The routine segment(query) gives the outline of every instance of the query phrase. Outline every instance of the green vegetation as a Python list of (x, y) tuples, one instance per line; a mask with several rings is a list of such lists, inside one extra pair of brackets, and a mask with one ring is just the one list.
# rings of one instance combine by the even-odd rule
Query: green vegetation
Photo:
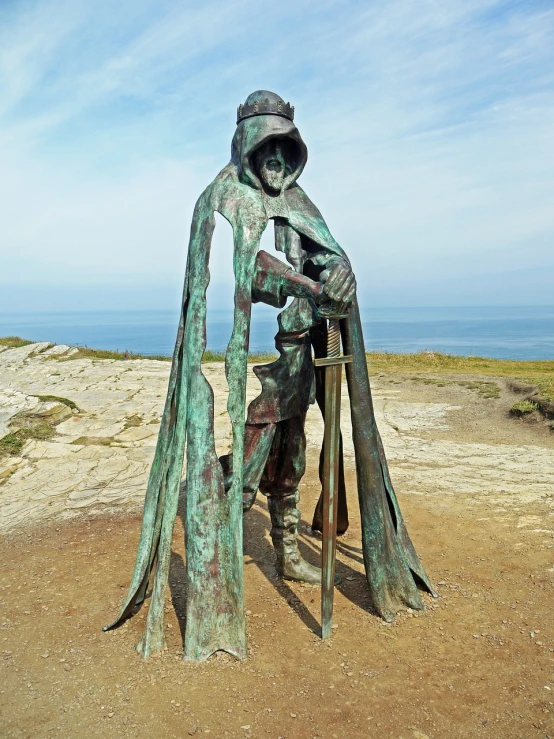
[(34, 397), (36, 397), (43, 402), (57, 402), (67, 406), (68, 407), (73, 410), (78, 410), (78, 407), (75, 402), (69, 399), (62, 397), (51, 395), (38, 395)]
[(0, 456), (10, 455), (14, 456), (18, 455), (23, 446), (26, 441), (31, 439), (38, 440), (46, 440), (52, 437), (54, 433), (53, 427), (49, 424), (44, 422), (39, 423), (28, 427), (21, 428), (3, 437), (0, 441)]
[[(69, 357), (57, 356), (48, 357), (48, 359), (60, 361), (66, 361), (83, 358), (100, 359), (115, 359), (119, 360), (136, 359), (155, 359), (165, 361), (171, 361), (171, 357), (159, 355), (159, 356), (144, 355), (127, 351), (122, 352), (96, 349), (91, 349), (85, 346), (83, 347), (78, 347), (78, 351)], [(9, 336), (7, 337), (0, 337), (0, 346), (5, 346), (11, 348), (16, 348), (34, 343), (35, 342), (15, 336)], [(54, 346), (53, 343), (48, 346)]]
[(500, 393), (500, 388), (497, 383), (489, 381), (467, 381), (440, 379), (414, 376), (409, 379), (416, 382), (441, 387), (455, 384), (478, 392), (483, 398), (495, 399), (499, 397)]
[[(42, 417), (42, 413), (31, 410), (18, 412), (10, 421), (10, 426), (15, 429), (0, 439), (0, 457), (8, 455), (15, 456), (19, 454), (26, 440), (37, 440), (42, 441), (50, 439), (55, 433), (55, 428), (66, 416), (46, 411), (46, 417)], [(78, 411), (77, 405), (69, 399), (51, 395), (36, 395), (41, 402), (54, 402)]]
[[(63, 362), (86, 358), (94, 360), (102, 360), (107, 359), (124, 361), (129, 360), (153, 360), (170, 362), (173, 357), (165, 355), (148, 355), (127, 351), (95, 349), (85, 346), (77, 347), (78, 351), (67, 357), (54, 355), (47, 359)], [(274, 361), (278, 356), (276, 352), (254, 352), (249, 355), (249, 363)], [(0, 339), (0, 346), (6, 346), (13, 348), (35, 343), (18, 337), (5, 337)], [(223, 362), (225, 358), (225, 352), (206, 350), (203, 355), (202, 362)], [(63, 402), (62, 398), (57, 399)]]
[(524, 383), (535, 386), (544, 399), (554, 401), (554, 360), (521, 361), (513, 360), (500, 360), (477, 357), (462, 357), (432, 352), (422, 352), (415, 354), (396, 354), (381, 352), (368, 352), (367, 357), (371, 376), (383, 372), (387, 374), (400, 373), (415, 373), (439, 375), (459, 375), (463, 374), (484, 375), (496, 377), (516, 378)]
[(163, 361), (171, 361), (171, 357), (163, 355), (145, 355), (128, 351), (121, 352), (118, 350), (114, 351), (97, 349), (93, 349), (86, 347), (78, 347), (78, 351), (67, 357), (55, 357), (60, 361), (69, 361), (86, 358), (97, 360), (105, 359), (120, 360), (130, 360), (143, 359)]
[(499, 397), (500, 393), (500, 388), (497, 383), (489, 381), (458, 381), (458, 385), (468, 388), (468, 389), (476, 391), (485, 398), (489, 398), (494, 399)]
[(276, 352), (272, 353), (259, 352), (249, 353), (248, 360), (249, 363), (262, 363), (269, 362), (277, 360), (278, 356), (279, 356)]
[(457, 384), (468, 389), (477, 391), (483, 398), (495, 399), (499, 397), (500, 393), (500, 387), (496, 382), (486, 381), (458, 381)]
[[(513, 378), (523, 383), (536, 387), (542, 398), (548, 401), (554, 401), (554, 360), (521, 361), (515, 360), (499, 360), (480, 357), (463, 357), (426, 351), (412, 354), (396, 354), (384, 352), (368, 352), (367, 357), (371, 375), (382, 373), (390, 374), (399, 373), (415, 373), (439, 375), (455, 375), (466, 374)], [(69, 357), (51, 357), (59, 361), (68, 361), (85, 358), (94, 360), (107, 359), (123, 360), (144, 359), (171, 361), (171, 356), (155, 355), (145, 355), (128, 351), (120, 352), (80, 347), (77, 352)], [(0, 337), (0, 346), (18, 347), (33, 343), (19, 337)], [(249, 355), (249, 362), (267, 362), (278, 358), (276, 353), (259, 352)], [(224, 361), (225, 353), (207, 350), (203, 356), (203, 362), (217, 362)], [(485, 398), (489, 392), (491, 397), (495, 397), (496, 391), (492, 385), (486, 388), (484, 380), (479, 387), (470, 387), (480, 392)], [(436, 380), (436, 384), (440, 384), (443, 380)], [(433, 378), (427, 378), (431, 383)]]
[(89, 446), (109, 446), (115, 441), (114, 437), (90, 437), (82, 436), (75, 440), (70, 443), (74, 445)]
[[(136, 360), (140, 359), (164, 361), (170, 362), (173, 357), (164, 355), (146, 355), (127, 351), (123, 352), (95, 349), (91, 349), (87, 347), (79, 347), (77, 352), (66, 358), (60, 357), (58, 361), (71, 361), (76, 359), (89, 358), (95, 360), (103, 359), (122, 360)], [(276, 353), (253, 352), (249, 356), (248, 362), (264, 362), (274, 360), (278, 357)], [(223, 362), (225, 359), (225, 352), (221, 352), (206, 350), (203, 355), (202, 362)]]
[(444, 387), (448, 384), (453, 384), (452, 381), (446, 380), (440, 380), (435, 378), (419, 377), (415, 376), (410, 378), (412, 381), (417, 382), (428, 385), (435, 385), (439, 387)]
[(520, 417), (526, 415), (535, 411), (538, 409), (538, 403), (525, 399), (517, 402), (511, 407), (510, 412), (513, 415)]
[(140, 416), (136, 414), (125, 418), (124, 430), (142, 425), (143, 420)]
[(225, 352), (218, 352), (210, 350), (206, 350), (203, 355), (202, 360), (204, 362), (223, 362), (225, 359)]
[(47, 346), (44, 346), (37, 350), (33, 350), (29, 355), (29, 358), (31, 358), (39, 356), (55, 345), (51, 343), (48, 343)]
[(18, 348), (22, 346), (28, 345), (34, 342), (15, 336), (10, 336), (6, 337), (0, 337), (0, 346), (3, 346), (11, 348)]
[[(249, 354), (248, 359), (248, 363), (262, 363), (276, 360), (278, 356), (277, 352), (254, 352)], [(209, 350), (206, 350), (203, 355), (202, 360), (203, 363), (212, 362), (221, 362), (225, 361), (225, 352), (217, 352)]]

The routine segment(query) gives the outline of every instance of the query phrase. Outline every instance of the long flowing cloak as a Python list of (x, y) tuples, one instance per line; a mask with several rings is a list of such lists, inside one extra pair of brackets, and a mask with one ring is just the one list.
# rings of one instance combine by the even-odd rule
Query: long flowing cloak
[[(214, 444), (214, 393), (200, 367), (206, 344), (206, 292), (209, 281), (209, 258), (216, 211), (225, 217), (233, 228), (235, 289), (233, 330), (226, 354), (225, 368), (229, 391), (227, 407), (232, 426), (232, 459), (244, 459), (245, 397), (253, 278), (260, 239), (270, 217), (284, 219), (300, 236), (307, 251), (323, 250), (349, 261), (330, 233), (319, 211), (296, 183), (307, 159), (306, 148), (294, 123), (278, 115), (261, 115), (239, 122), (233, 141), (231, 160), (198, 199), (192, 221), (181, 314), (165, 406), (156, 449), (147, 487), (141, 533), (132, 580), (119, 616), (106, 630), (121, 624), (144, 599), (154, 571), (151, 601), (144, 633), (136, 649), (145, 656), (164, 646), (164, 601), (168, 578), (173, 527), (176, 515), (185, 453), (186, 457), (185, 489), (186, 595), (185, 659), (201, 662), (220, 649), (241, 658), (246, 657), (246, 634), (244, 608), (242, 506), (242, 464), (234, 464), (231, 489), (225, 492), (223, 473)], [(388, 621), (402, 607), (423, 608), (417, 585), (434, 591), (418, 559), (400, 513), (374, 417), (361, 324), (356, 303), (342, 325), (344, 348), (354, 359), (347, 367), (365, 567), (374, 607)], [(287, 142), (294, 163), (278, 199), (265, 196), (252, 165), (252, 154), (262, 143), (275, 136)]]

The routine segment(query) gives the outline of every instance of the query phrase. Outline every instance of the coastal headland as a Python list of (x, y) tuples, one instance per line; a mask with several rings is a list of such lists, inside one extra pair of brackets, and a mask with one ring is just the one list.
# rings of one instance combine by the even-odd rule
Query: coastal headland
[[(339, 541), (335, 636), (325, 644), (318, 638), (319, 589), (276, 579), (266, 504), (262, 495), (245, 519), (245, 571), (249, 656), (241, 664), (222, 654), (199, 666), (181, 661), (185, 594), (183, 590), (185, 559), (182, 521), (177, 521), (167, 604), (168, 650), (145, 662), (133, 651), (144, 625), (145, 608), (118, 630), (103, 635), (101, 628), (117, 611), (132, 571), (144, 494), (166, 393), (169, 365), (165, 360), (0, 338), (0, 514), (2, 581), (0, 734), (9, 737), (75, 737), (75, 726), (86, 727), (87, 736), (111, 737), (211, 735), (215, 737), (391, 737), (407, 739), (454, 737), (554, 737), (554, 624), (551, 616), (554, 567), (554, 362), (521, 362), (453, 357), (428, 352), (416, 355), (368, 354), (377, 420), (409, 532), (441, 598), (426, 598), (426, 613), (401, 612), (393, 624), (385, 624), (374, 615), (364, 586), (348, 399), (343, 397), (343, 428), (351, 527)], [(315, 406), (307, 421), (309, 469), (301, 489), (302, 547), (306, 558), (318, 562), (320, 541), (308, 527), (319, 492), (317, 465), (323, 425)], [(217, 451), (225, 454), (230, 440), (223, 362), (209, 355), (203, 369), (214, 389)], [(258, 380), (249, 371), (248, 399), (259, 394)]]

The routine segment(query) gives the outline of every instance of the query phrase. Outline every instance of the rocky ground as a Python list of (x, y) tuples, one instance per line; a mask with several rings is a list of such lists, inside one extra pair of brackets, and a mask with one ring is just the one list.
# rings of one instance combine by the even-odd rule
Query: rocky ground
[[(554, 737), (554, 626), (551, 614), (554, 541), (554, 435), (544, 424), (507, 415), (516, 397), (505, 378), (384, 374), (372, 378), (377, 417), (400, 502), (416, 546), (441, 595), (424, 613), (402, 613), (388, 626), (373, 615), (363, 583), (359, 525), (356, 519), (339, 545), (339, 567), (343, 580), (337, 591), (335, 636), (325, 645), (318, 638), (319, 590), (275, 578), (265, 502), (259, 499), (245, 521), (245, 572), (250, 655), (242, 664), (223, 655), (198, 666), (180, 660), (183, 620), (183, 538), (180, 518), (175, 531), (171, 589), (168, 593), (168, 651), (146, 662), (133, 651), (144, 623), (145, 609), (118, 630), (105, 635), (99, 630), (115, 613), (129, 580), (140, 523), (140, 509), (165, 396), (169, 366), (166, 362), (75, 359), (71, 348), (35, 343), (14, 349), (0, 347), (0, 546), (3, 574), (0, 619), (1, 699), (0, 735), (8, 737), (141, 737), (178, 737), (210, 733), (214, 736), (329, 737)], [(302, 548), (316, 563), (320, 544), (307, 527), (319, 492), (315, 467), (323, 426), (315, 408), (307, 420), (309, 469), (302, 487)], [(203, 365), (216, 394), (216, 443), (222, 453), (230, 443), (222, 363)], [(355, 484), (347, 402), (344, 397), (344, 431), (351, 510), (355, 511)], [(249, 397), (258, 394), (257, 379), (249, 376)]]

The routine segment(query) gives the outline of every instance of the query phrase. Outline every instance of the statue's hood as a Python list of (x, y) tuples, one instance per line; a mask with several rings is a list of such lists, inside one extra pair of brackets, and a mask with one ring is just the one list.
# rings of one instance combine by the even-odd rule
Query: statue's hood
[(292, 170), (286, 174), (283, 190), (290, 188), (295, 182), (302, 172), (307, 160), (307, 148), (293, 122), (283, 116), (267, 114), (250, 117), (240, 121), (237, 126), (232, 143), (232, 162), (237, 166), (239, 177), (243, 182), (259, 190), (263, 187), (253, 167), (253, 154), (259, 147), (272, 138), (277, 138), (289, 141), (292, 158)]

